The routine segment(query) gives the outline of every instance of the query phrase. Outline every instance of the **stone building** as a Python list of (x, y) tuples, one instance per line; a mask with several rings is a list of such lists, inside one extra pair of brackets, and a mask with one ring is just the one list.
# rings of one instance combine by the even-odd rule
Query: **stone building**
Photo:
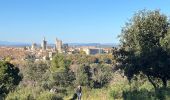
[(56, 39), (56, 48), (58, 53), (62, 53), (62, 40)]
[(41, 45), (42, 50), (46, 50), (47, 48), (47, 41), (45, 40), (45, 36)]

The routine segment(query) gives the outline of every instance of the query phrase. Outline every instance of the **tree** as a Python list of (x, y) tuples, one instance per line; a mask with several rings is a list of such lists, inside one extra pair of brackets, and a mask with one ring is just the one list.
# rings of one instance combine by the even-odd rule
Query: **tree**
[(50, 71), (53, 72), (60, 71), (64, 71), (67, 66), (66, 67), (65, 62), (64, 55), (63, 54), (57, 53), (54, 57), (51, 64)]
[(53, 58), (52, 63), (52, 67), (51, 65), (50, 70), (52, 73), (52, 83), (57, 86), (64, 87), (71, 85), (75, 79), (75, 75), (74, 74), (70, 69), (69, 67), (70, 67), (71, 62), (68, 58), (67, 60), (63, 54), (58, 54)]
[(91, 69), (89, 65), (84, 64), (80, 66), (79, 66), (75, 73), (76, 77), (75, 84), (78, 85), (87, 86), (91, 86), (92, 81), (91, 77), (92, 79), (92, 76)]
[(8, 62), (2, 61), (0, 61), (0, 95), (5, 95), (9, 93), (10, 91), (14, 90), (14, 88), (18, 85), (22, 78), (19, 74), (20, 71), (19, 68), (16, 67), (12, 64)]
[(75, 76), (73, 72), (71, 71), (65, 71), (67, 70), (64, 71), (53, 73), (53, 83), (55, 86), (64, 87), (72, 86), (73, 84), (74, 79), (75, 81)]
[(76, 85), (89, 86), (87, 87), (96, 88), (101, 88), (105, 86), (111, 81), (112, 77), (112, 67), (110, 65), (106, 64), (97, 64), (93, 63), (95, 64), (84, 64), (78, 67), (76, 71), (75, 70), (76, 79), (75, 81)]
[(112, 79), (112, 75), (113, 71), (112, 73), (112, 67), (110, 65), (106, 64), (101, 64), (103, 65), (99, 64), (92, 64), (91, 67), (92, 65), (92, 70), (93, 76), (92, 74), (93, 86), (95, 88), (100, 88), (107, 85)]
[(26, 62), (25, 68), (24, 72), (25, 70), (24, 75), (26, 80), (27, 79), (30, 81), (39, 82), (43, 81), (43, 77), (48, 70), (49, 69), (49, 65), (48, 62), (44, 62), (40, 61), (38, 62), (33, 62), (30, 61)]
[(162, 14), (158, 10), (152, 11), (142, 10), (135, 14), (131, 20), (127, 23), (125, 27), (123, 27), (122, 31), (120, 36), (121, 46), (117, 53), (118, 57), (117, 61), (119, 62), (119, 68), (123, 69), (125, 73), (129, 80), (131, 80), (134, 75), (137, 75), (141, 73), (141, 72), (147, 76), (149, 81), (150, 81), (155, 88), (159, 87), (158, 86), (157, 83), (153, 81), (153, 78), (157, 78), (161, 79), (164, 87), (168, 86), (166, 81), (170, 79), (170, 56), (168, 46), (170, 42), (167, 42), (170, 40), (169, 37), (170, 34), (169, 29), (169, 23), (168, 19), (166, 15)]

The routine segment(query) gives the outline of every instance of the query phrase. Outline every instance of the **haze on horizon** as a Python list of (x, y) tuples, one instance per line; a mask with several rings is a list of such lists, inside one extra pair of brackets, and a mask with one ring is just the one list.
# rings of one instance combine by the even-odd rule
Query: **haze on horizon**
[(116, 1), (110, 0), (52, 0), (0, 0), (0, 10), (1, 14), (0, 19), (0, 41), (19, 42), (23, 42), (30, 43), (34, 42), (39, 43), (42, 41), (43, 37), (45, 37), (49, 43), (54, 43), (56, 38), (60, 39), (67, 43), (119, 43), (117, 36), (121, 33), (121, 29), (128, 20), (133, 14), (139, 10), (146, 9), (150, 10), (159, 9), (161, 10), (161, 12), (169, 16), (170, 12), (169, 7), (170, 1), (163, 1), (159, 0), (155, 1), (151, 0), (136, 0), (132, 2), (123, 0)]

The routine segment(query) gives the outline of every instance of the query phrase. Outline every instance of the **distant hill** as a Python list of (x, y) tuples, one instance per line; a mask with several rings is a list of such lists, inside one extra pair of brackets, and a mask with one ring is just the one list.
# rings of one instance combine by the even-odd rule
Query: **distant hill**
[[(67, 43), (69, 46), (74, 47), (88, 46), (92, 46), (105, 48), (110, 47), (116, 47), (119, 45), (115, 43)], [(1, 41), (0, 42), (0, 46), (5, 46), (20, 47), (27, 46), (31, 46), (31, 43), (27, 43), (15, 42)], [(48, 46), (52, 46), (51, 47), (55, 46), (55, 44), (48, 44)], [(38, 44), (39, 46), (41, 45), (39, 44)]]
[(120, 44), (112, 43), (68, 43), (69, 46), (74, 46), (78, 47), (85, 46), (89, 46), (102, 47), (116, 47)]
[(14, 46), (19, 47), (32, 45), (28, 43), (13, 42), (4, 41), (0, 41), (0, 46), (11, 46), (16, 47)]

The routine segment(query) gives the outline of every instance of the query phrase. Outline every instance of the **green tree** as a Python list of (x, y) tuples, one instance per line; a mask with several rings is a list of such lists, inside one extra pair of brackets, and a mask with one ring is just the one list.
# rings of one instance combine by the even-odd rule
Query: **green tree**
[(152, 11), (142, 10), (135, 14), (131, 20), (125, 25), (122, 30), (122, 34), (120, 35), (121, 47), (116, 54), (118, 54), (119, 68), (123, 69), (125, 73), (129, 80), (135, 75), (140, 74), (140, 71), (141, 72), (147, 76), (149, 81), (150, 81), (155, 88), (159, 87), (157, 83), (153, 80), (154, 78), (161, 79), (164, 87), (168, 86), (166, 81), (170, 79), (170, 56), (168, 52), (168, 48), (169, 40), (169, 23), (168, 19), (166, 15), (162, 14), (158, 10)]
[(9, 92), (14, 90), (14, 88), (18, 85), (22, 78), (19, 74), (20, 71), (19, 68), (16, 67), (12, 64), (8, 62), (2, 61), (0, 61), (0, 95), (5, 95), (9, 93)]
[(71, 62), (68, 58), (67, 60), (63, 54), (58, 54), (53, 58), (52, 63), (52, 65), (50, 69), (52, 76), (52, 82), (55, 86), (66, 87), (70, 85), (72, 85), (72, 84), (75, 79), (74, 73), (70, 70), (70, 66)]
[(76, 77), (75, 83), (76, 85), (89, 86), (91, 85), (92, 79), (91, 80), (92, 75), (90, 66), (88, 65), (82, 64), (84, 65), (80, 65), (77, 69), (75, 73)]
[(49, 67), (49, 66), (48, 62), (43, 62), (41, 61), (37, 62), (33, 62), (29, 61), (27, 62), (26, 62), (25, 66), (24, 75), (26, 80), (28, 80), (38, 82), (42, 82), (43, 81), (43, 77), (46, 72), (48, 71)]
[(65, 56), (62, 54), (56, 54), (53, 58), (52, 63), (50, 69), (51, 72), (64, 71), (66, 68), (67, 70), (70, 64), (70, 61), (65, 59)]
[(73, 72), (71, 71), (65, 71), (67, 70), (64, 71), (53, 73), (53, 84), (56, 86), (63, 87), (67, 88), (65, 87), (73, 86), (73, 81), (75, 80), (75, 76)]
[(95, 64), (91, 65), (92, 67), (93, 76), (92, 74), (93, 86), (95, 88), (100, 88), (107, 85), (112, 79), (112, 75), (113, 71), (112, 73), (112, 67), (110, 65), (106, 64), (101, 64), (103, 65), (98, 64)]

